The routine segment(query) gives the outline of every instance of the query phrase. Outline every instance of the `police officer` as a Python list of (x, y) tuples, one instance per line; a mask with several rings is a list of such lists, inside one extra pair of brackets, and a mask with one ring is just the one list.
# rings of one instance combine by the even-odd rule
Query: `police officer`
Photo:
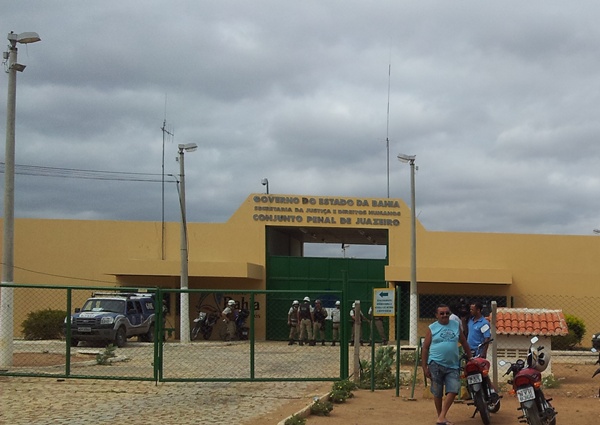
[(299, 345), (302, 346), (310, 341), (310, 345), (315, 345), (313, 338), (313, 309), (310, 303), (310, 298), (308, 297), (304, 297), (303, 301), (298, 310), (298, 321), (300, 325)]
[(332, 323), (332, 346), (335, 346), (337, 340), (339, 343), (339, 334), (341, 314), (340, 306), (340, 302), (339, 300), (335, 302), (335, 309), (331, 311)]
[(235, 313), (235, 302), (232, 298), (231, 300), (229, 300), (226, 308), (222, 312), (222, 318), (225, 323), (226, 327), (226, 341), (230, 341), (235, 339), (236, 334)]
[[(384, 331), (383, 322), (383, 317), (381, 316), (373, 316), (373, 307), (370, 307), (368, 313), (369, 318), (370, 320), (374, 320), (374, 324), (377, 331), (377, 332), (382, 340), (382, 345), (387, 345), (387, 339), (386, 335)], [(371, 345), (374, 344), (374, 335), (371, 335), (370, 342)]]
[(294, 300), (288, 312), (288, 320), (287, 322), (290, 329), (289, 334), (289, 340), (288, 345), (293, 345), (298, 337), (298, 309), (300, 304), (298, 300)]
[(328, 314), (327, 310), (322, 307), (321, 301), (317, 299), (313, 310), (313, 316), (314, 320), (313, 327), (313, 345), (315, 345), (317, 340), (320, 338), (323, 346), (325, 345), (325, 321)]

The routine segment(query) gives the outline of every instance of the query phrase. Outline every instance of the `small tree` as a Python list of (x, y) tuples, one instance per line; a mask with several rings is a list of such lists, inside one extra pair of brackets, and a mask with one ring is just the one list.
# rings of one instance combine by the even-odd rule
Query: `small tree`
[(568, 328), (568, 334), (563, 336), (552, 336), (551, 340), (552, 342), (552, 348), (556, 350), (572, 350), (575, 346), (580, 344), (586, 332), (585, 322), (577, 317), (569, 314), (565, 314), (565, 318)]
[(22, 323), (22, 332), (25, 339), (30, 340), (61, 339), (63, 336), (63, 329), (65, 318), (67, 315), (66, 311), (58, 310), (47, 309), (30, 312)]

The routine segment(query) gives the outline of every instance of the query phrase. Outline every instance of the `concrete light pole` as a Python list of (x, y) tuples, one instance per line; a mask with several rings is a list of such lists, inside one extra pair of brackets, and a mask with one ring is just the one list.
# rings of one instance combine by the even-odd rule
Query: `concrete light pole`
[(409, 155), (399, 154), (398, 159), (402, 162), (409, 163), (411, 171), (411, 270), (410, 293), (410, 315), (409, 338), (409, 344), (413, 346), (418, 346), (418, 295), (416, 275), (416, 225), (415, 202), (415, 163), (416, 155)]
[[(2, 261), (2, 284), (14, 284), (14, 201), (15, 145), (16, 89), (16, 73), (25, 70), (25, 65), (17, 63), (17, 43), (24, 44), (33, 43), (41, 40), (38, 34), (34, 32), (27, 32), (19, 34), (12, 32), (7, 37), (9, 41), (8, 52), (4, 52), (3, 57), (7, 64), (8, 82), (5, 160), (4, 203)], [(13, 309), (14, 289), (10, 287), (1, 287), (0, 292), (0, 367), (12, 366), (13, 352)]]
[[(187, 226), (185, 194), (184, 152), (194, 152), (197, 148), (197, 144), (192, 143), (178, 145), (179, 153), (180, 175), (180, 193), (181, 225), (180, 248), (181, 258), (180, 290), (185, 291), (188, 289), (188, 249)], [(189, 293), (181, 291), (180, 298), (180, 342), (185, 343), (190, 343), (189, 310)]]

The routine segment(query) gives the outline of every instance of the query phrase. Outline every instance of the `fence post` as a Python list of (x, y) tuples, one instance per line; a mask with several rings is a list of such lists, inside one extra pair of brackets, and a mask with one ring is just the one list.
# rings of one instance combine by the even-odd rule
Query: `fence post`
[(346, 326), (348, 322), (348, 316), (346, 312), (348, 287), (347, 289), (347, 270), (341, 270), (342, 276), (341, 312), (340, 313), (340, 327), (339, 331), (340, 339), (340, 375), (342, 379), (347, 379), (349, 374), (349, 352), (347, 335)]
[(354, 322), (352, 331), (354, 335), (354, 353), (353, 357), (354, 361), (353, 369), (354, 375), (354, 379), (355, 383), (358, 383), (360, 379), (360, 348), (362, 339), (361, 338), (361, 309), (360, 300), (355, 300), (354, 318)]
[(497, 351), (496, 329), (497, 315), (497, 302), (492, 300), (491, 305), (492, 309), (491, 314), (491, 319), (492, 327), (491, 331), (492, 345), (492, 353), (493, 375), (493, 381), (495, 388), (498, 388), (498, 374)]
[(67, 292), (66, 309), (67, 311), (65, 323), (66, 323), (66, 336), (65, 334), (66, 342), (66, 353), (65, 372), (66, 376), (70, 376), (71, 360), (71, 328), (72, 324), (71, 322), (72, 314), (71, 316), (72, 306), (72, 289), (67, 287)]

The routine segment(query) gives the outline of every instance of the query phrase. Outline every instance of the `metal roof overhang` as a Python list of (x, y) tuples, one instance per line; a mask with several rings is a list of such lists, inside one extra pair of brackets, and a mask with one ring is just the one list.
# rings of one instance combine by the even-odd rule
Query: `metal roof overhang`
[[(264, 266), (246, 262), (198, 262), (190, 261), (188, 264), (188, 277), (207, 277), (240, 278), (256, 280), (262, 280), (264, 277)], [(177, 261), (143, 260), (125, 260), (118, 262), (111, 262), (109, 274), (117, 276), (180, 276), (181, 270), (181, 263)]]
[[(504, 269), (475, 269), (431, 268), (425, 268), (417, 267), (417, 282), (439, 283), (474, 284), (508, 285), (512, 284), (512, 275), (511, 271)], [(407, 266), (386, 266), (385, 271), (385, 280), (391, 282), (403, 282), (410, 281), (411, 269)]]

